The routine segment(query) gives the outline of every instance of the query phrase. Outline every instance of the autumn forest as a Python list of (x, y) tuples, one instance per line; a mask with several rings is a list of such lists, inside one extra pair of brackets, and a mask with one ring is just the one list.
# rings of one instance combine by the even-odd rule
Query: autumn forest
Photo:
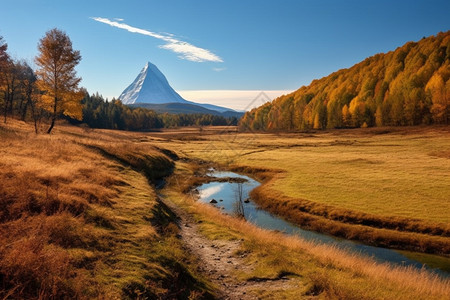
[(342, 69), (324, 78), (314, 81), (308, 86), (304, 86), (290, 94), (282, 96), (269, 103), (246, 113), (241, 120), (240, 127), (245, 130), (293, 130), (387, 126), (402, 126), (426, 124), (449, 124), (450, 120), (450, 31), (423, 39), (418, 42), (410, 42), (390, 53), (374, 55), (348, 69)]

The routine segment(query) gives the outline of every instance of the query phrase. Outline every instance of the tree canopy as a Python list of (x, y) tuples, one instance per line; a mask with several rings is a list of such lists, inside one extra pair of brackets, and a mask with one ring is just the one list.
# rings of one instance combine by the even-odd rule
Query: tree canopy
[(246, 113), (239, 123), (242, 130), (296, 130), (353, 127), (413, 125), (424, 124), (450, 124), (450, 31), (436, 35), (425, 38), (418, 42), (410, 42), (392, 52), (372, 56), (348, 69), (342, 69), (321, 79), (312, 81), (309, 86), (304, 86), (290, 94), (281, 96), (273, 101)]
[(106, 101), (100, 94), (89, 95), (86, 91), (82, 101), (83, 113), (83, 117), (82, 122), (93, 128), (114, 129), (136, 131), (146, 131), (161, 128), (169, 128), (187, 126), (206, 126), (210, 125), (214, 126), (237, 125), (238, 121), (236, 117), (227, 117), (205, 114), (180, 114), (158, 113), (149, 109), (138, 107), (132, 107), (125, 105), (119, 100)]
[(77, 77), (75, 69), (76, 65), (80, 62), (81, 56), (79, 51), (73, 50), (70, 38), (62, 31), (56, 28), (47, 32), (44, 37), (40, 40), (38, 46), (39, 54), (36, 58), (35, 61), (39, 68), (36, 73), (37, 75), (37, 86), (43, 93), (41, 100), (42, 106), (51, 113), (51, 123), (47, 133), (50, 133), (54, 126), (56, 118), (62, 114), (72, 118), (81, 120), (82, 116), (82, 111), (81, 100), (85, 94), (77, 87), (82, 78)]

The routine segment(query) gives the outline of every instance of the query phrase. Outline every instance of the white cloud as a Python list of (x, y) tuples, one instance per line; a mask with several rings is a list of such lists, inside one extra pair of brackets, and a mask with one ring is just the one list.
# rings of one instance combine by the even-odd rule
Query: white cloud
[(257, 90), (186, 90), (184, 91), (177, 91), (184, 99), (199, 103), (205, 103), (217, 105), (239, 110), (250, 110), (253, 108), (263, 105), (265, 102), (270, 101), (282, 95), (287, 94), (292, 92), (292, 90), (269, 90), (265, 91)]
[[(159, 46), (160, 48), (172, 51), (179, 54), (179, 58), (184, 59), (191, 61), (198, 62), (223, 62), (222, 58), (211, 52), (210, 50), (198, 47), (183, 41), (176, 39), (173, 34), (167, 33), (163, 34), (161, 33), (157, 33), (135, 27), (129, 25), (124, 23), (120, 23), (106, 18), (96, 17), (92, 17), (93, 20), (118, 28), (126, 30), (133, 33), (136, 33), (148, 36), (165, 41), (167, 44)], [(120, 18), (115, 20), (121, 20)]]
[(203, 198), (208, 198), (217, 193), (221, 191), (224, 187), (224, 185), (222, 184), (220, 184), (216, 186), (209, 187), (203, 190), (200, 190), (200, 197)]
[(224, 67), (222, 68), (213, 68), (213, 70), (217, 72), (221, 72), (227, 69)]
[(121, 22), (125, 20), (122, 18), (115, 18), (113, 19), (119, 22)]

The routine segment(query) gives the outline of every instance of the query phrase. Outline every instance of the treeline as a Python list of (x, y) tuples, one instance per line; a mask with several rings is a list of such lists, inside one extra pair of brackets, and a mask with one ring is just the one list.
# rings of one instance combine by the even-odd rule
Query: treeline
[[(158, 114), (151, 110), (143, 108), (131, 108), (114, 99), (110, 103), (97, 94), (90, 96), (86, 90), (76, 87), (81, 78), (76, 77), (74, 68), (81, 58), (78, 51), (72, 50), (70, 40), (64, 32), (54, 29), (46, 33), (45, 37), (38, 43), (40, 54), (35, 60), (41, 68), (36, 71), (32, 69), (26, 61), (14, 60), (8, 55), (8, 45), (0, 35), (0, 106), (3, 122), (7, 123), (7, 117), (19, 118), (24, 121), (30, 121), (34, 123), (36, 134), (40, 129), (40, 124), (51, 123), (46, 132), (50, 133), (57, 118), (64, 118), (73, 123), (84, 123), (93, 128), (115, 129), (137, 131), (145, 131), (154, 129), (187, 126), (204, 126), (237, 125), (238, 121), (237, 117), (227, 117), (203, 114)], [(51, 47), (60, 47), (69, 52), (68, 56), (74, 57), (71, 62), (65, 62), (70, 72), (58, 74), (56, 78), (44, 74), (45, 70), (54, 70), (52, 66), (45, 66), (55, 61), (51, 56)], [(60, 86), (56, 88), (50, 82), (60, 82)]]
[(343, 69), (319, 80), (315, 80), (308, 86), (304, 86), (290, 94), (279, 97), (273, 101), (246, 113), (240, 121), (240, 128), (244, 130), (294, 130), (380, 126), (398, 126), (428, 124), (450, 124), (450, 31), (426, 38), (418, 42), (409, 42), (393, 51), (368, 58), (348, 69)]
[(86, 92), (82, 101), (83, 109), (83, 117), (82, 122), (87, 124), (92, 128), (115, 129), (121, 130), (140, 131), (144, 131), (161, 128), (168, 128), (186, 126), (206, 126), (210, 125), (214, 126), (237, 125), (238, 121), (237, 117), (227, 117), (204, 114), (179, 114), (157, 113), (152, 110), (138, 107), (131, 107), (122, 104), (120, 100), (107, 101), (99, 94), (90, 95)]
[(76, 119), (81, 119), (81, 107), (80, 100), (84, 96), (78, 85), (81, 80), (76, 74), (75, 68), (81, 59), (80, 52), (73, 49), (70, 38), (61, 30), (55, 28), (46, 32), (44, 37), (39, 40), (38, 45), (39, 52), (34, 61), (38, 67), (36, 71), (31, 68), (27, 62), (12, 59), (7, 52), (8, 45), (0, 36), (0, 106), (3, 112), (4, 124), (9, 116), (18, 116), (23, 120), (33, 119), (36, 133), (38, 133), (38, 123), (45, 117), (50, 123), (46, 133), (51, 133), (57, 118), (64, 116)]
[(45, 114), (42, 108), (37, 105), (41, 94), (36, 85), (37, 78), (35, 73), (26, 61), (17, 61), (12, 59), (7, 52), (8, 46), (0, 35), (0, 104), (3, 122), (7, 122), (7, 117), (12, 115), (16, 116), (22, 120), (32, 120), (37, 124)]

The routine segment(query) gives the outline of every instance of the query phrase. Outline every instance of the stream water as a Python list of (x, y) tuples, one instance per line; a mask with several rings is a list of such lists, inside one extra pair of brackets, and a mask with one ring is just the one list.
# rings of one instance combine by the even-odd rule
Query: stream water
[[(431, 267), (424, 263), (430, 261), (440, 261), (446, 265), (450, 264), (450, 259), (433, 255), (421, 254), (405, 251), (399, 251), (383, 248), (365, 245), (360, 243), (323, 234), (312, 231), (305, 230), (270, 213), (260, 208), (253, 202), (249, 198), (250, 191), (260, 185), (259, 182), (249, 177), (232, 172), (220, 172), (211, 169), (208, 175), (218, 178), (242, 178), (246, 180), (242, 185), (243, 199), (249, 199), (243, 205), (246, 220), (260, 227), (271, 230), (277, 230), (292, 235), (296, 235), (306, 240), (313, 240), (319, 243), (332, 244), (340, 248), (370, 256), (378, 262), (387, 262), (398, 265), (407, 266), (412, 266), (419, 269), (424, 268), (428, 269), (438, 274), (443, 277), (450, 277), (450, 272)], [(196, 187), (199, 193), (199, 200), (208, 204), (213, 198), (218, 202), (214, 204), (218, 209), (221, 209), (230, 214), (235, 214), (237, 197), (238, 183), (234, 182), (215, 182), (214, 181)]]

